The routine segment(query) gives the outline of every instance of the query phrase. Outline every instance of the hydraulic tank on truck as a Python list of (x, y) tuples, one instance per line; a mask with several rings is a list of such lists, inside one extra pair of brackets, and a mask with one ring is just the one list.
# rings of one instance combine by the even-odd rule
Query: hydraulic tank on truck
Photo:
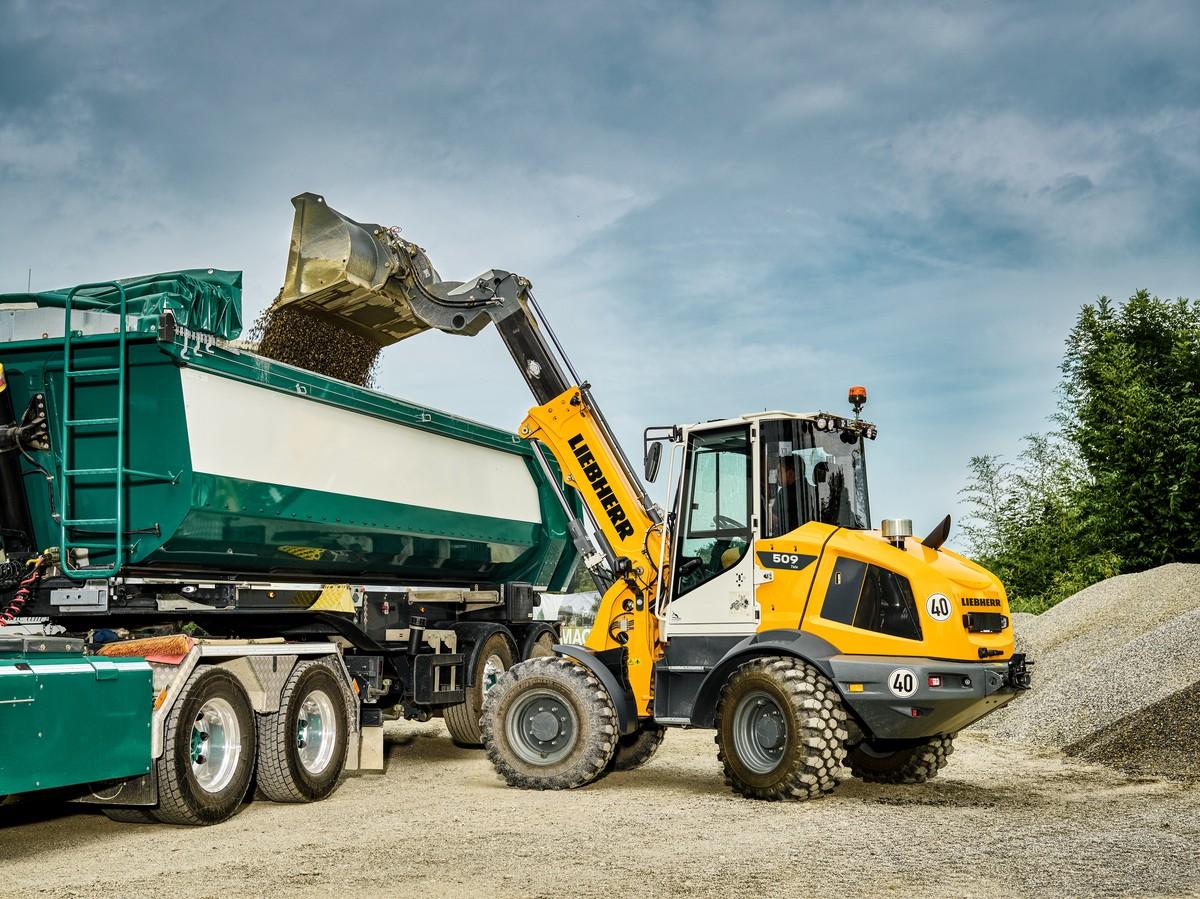
[(179, 572), (261, 575), (300, 579), (381, 577), (412, 583), (483, 585), (518, 582), (561, 589), (577, 561), (553, 487), (527, 445), (508, 432), (263, 358), (230, 342), (240, 332), (240, 273), (198, 270), (162, 274), (80, 290), (68, 301), (66, 291), (0, 296), (0, 358), (17, 418), (32, 401), (45, 403), (51, 448), (20, 460), (37, 547), (61, 545), (76, 571)]

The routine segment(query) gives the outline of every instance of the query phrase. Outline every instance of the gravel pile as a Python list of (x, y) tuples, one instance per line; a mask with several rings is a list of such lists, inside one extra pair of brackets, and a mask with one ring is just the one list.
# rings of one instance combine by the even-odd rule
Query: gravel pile
[(1019, 647), (1034, 659), (1034, 689), (979, 725), (996, 737), (1057, 748), (1072, 754), (1134, 772), (1162, 774), (1193, 780), (1200, 775), (1200, 654), (1195, 647), (1200, 631), (1200, 565), (1173, 564), (1138, 574), (1113, 578), (1087, 588), (1039, 616), (1013, 615)]
[(315, 314), (296, 306), (270, 306), (260, 315), (250, 330), (249, 339), (260, 355), (329, 377), (366, 387), (374, 386), (376, 370), (381, 347), (374, 341), (342, 326), (335, 319)]

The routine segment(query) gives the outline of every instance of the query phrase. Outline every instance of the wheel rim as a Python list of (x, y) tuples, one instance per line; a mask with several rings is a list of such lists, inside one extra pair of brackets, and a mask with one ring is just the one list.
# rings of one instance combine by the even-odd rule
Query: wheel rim
[(486, 659), (481, 677), (482, 691), (485, 694), (492, 689), (506, 670), (503, 660), (496, 654), (492, 654)]
[(519, 757), (531, 764), (542, 766), (551, 765), (565, 758), (574, 748), (579, 728), (574, 708), (556, 693), (546, 690), (536, 690), (519, 698), (510, 709), (506, 719), (506, 731), (509, 742)]
[(755, 690), (743, 697), (735, 709), (733, 724), (733, 740), (738, 759), (747, 769), (756, 774), (766, 774), (776, 769), (782, 761), (787, 742), (788, 728), (787, 716), (773, 697), (765, 691)]
[(338, 722), (333, 701), (324, 690), (314, 690), (305, 697), (298, 714), (296, 741), (298, 758), (302, 766), (309, 774), (321, 774), (331, 762), (338, 735)]
[(204, 791), (217, 794), (231, 783), (237, 771), (242, 752), (240, 723), (232, 705), (226, 699), (215, 697), (206, 701), (201, 707), (194, 720), (191, 736), (191, 760), (194, 779)]

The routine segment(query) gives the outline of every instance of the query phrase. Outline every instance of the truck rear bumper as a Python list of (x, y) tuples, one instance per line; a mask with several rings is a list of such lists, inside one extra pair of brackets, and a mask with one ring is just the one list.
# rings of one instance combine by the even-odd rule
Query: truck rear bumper
[(879, 740), (910, 740), (955, 733), (1008, 703), (1029, 684), (1022, 655), (1002, 662), (958, 662), (919, 658), (838, 655), (828, 659), (837, 688), (868, 738)]

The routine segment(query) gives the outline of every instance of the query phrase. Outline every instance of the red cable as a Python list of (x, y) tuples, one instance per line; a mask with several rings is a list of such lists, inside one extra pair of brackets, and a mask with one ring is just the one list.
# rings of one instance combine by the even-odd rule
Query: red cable
[(8, 604), (0, 614), (0, 628), (8, 626), (19, 616), (30, 597), (32, 592), (32, 586), (39, 580), (42, 568), (46, 560), (45, 556), (41, 556), (34, 562), (33, 569), (21, 582)]

